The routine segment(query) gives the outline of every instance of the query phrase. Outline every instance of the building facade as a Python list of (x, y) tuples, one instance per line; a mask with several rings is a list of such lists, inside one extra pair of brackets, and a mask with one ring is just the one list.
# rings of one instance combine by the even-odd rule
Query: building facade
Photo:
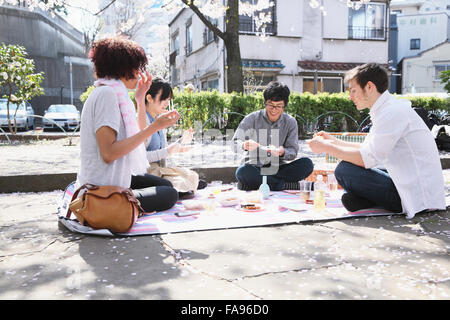
[[(431, 0), (427, 1), (409, 0), (393, 0), (391, 3), (391, 12), (396, 15), (396, 25), (398, 32), (398, 37), (395, 57), (390, 57), (390, 59), (397, 62), (396, 70), (397, 78), (397, 92), (402, 94), (413, 93), (442, 92), (443, 86), (439, 84), (437, 70), (442, 69), (441, 65), (446, 66), (446, 58), (440, 55), (446, 46), (446, 42), (450, 39), (450, 0)], [(428, 60), (431, 55), (435, 55), (437, 60), (433, 62)], [(417, 63), (421, 60), (421, 64)]]
[[(25, 7), (21, 6), (0, 5), (0, 42), (22, 46), (26, 48), (29, 58), (35, 61), (35, 72), (44, 72), (44, 79), (40, 86), (44, 88), (44, 95), (35, 97), (30, 101), (36, 114), (42, 116), (44, 112), (51, 104), (66, 103), (74, 103), (80, 111), (83, 105), (78, 97), (93, 83), (93, 70), (91, 64), (85, 55), (83, 34), (74, 28), (63, 19), (57, 15), (53, 17), (48, 13), (37, 8), (32, 11)], [(41, 120), (37, 117), (36, 124), (40, 124)], [(72, 61), (72, 69), (69, 67)]]
[(448, 40), (444, 42), (426, 50), (415, 56), (409, 57), (402, 59), (400, 69), (402, 73), (401, 84), (402, 94), (415, 93), (431, 93), (446, 92), (439, 76), (442, 71), (450, 70), (450, 41)]
[[(283, 82), (290, 87), (292, 91), (303, 92), (340, 92), (344, 90), (343, 77), (346, 71), (358, 65), (369, 62), (376, 62), (388, 66), (388, 18), (389, 6), (388, 1), (371, 1), (369, 5), (363, 5), (357, 10), (349, 8), (345, 2), (330, 0), (322, 0), (321, 3), (326, 13), (310, 6), (308, 0), (274, 0), (274, 6), (268, 9), (273, 19), (267, 24), (263, 34), (255, 28), (255, 22), (252, 17), (240, 16), (240, 47), (244, 73), (244, 85), (247, 91), (262, 89), (269, 81), (276, 80)], [(170, 71), (172, 84), (180, 88), (191, 82), (197, 90), (217, 89), (222, 92), (226, 92), (226, 52), (223, 42), (214, 36), (190, 9), (184, 8), (170, 21)], [(211, 21), (224, 31), (224, 19), (216, 19)], [(248, 0), (254, 2), (258, 0)]]

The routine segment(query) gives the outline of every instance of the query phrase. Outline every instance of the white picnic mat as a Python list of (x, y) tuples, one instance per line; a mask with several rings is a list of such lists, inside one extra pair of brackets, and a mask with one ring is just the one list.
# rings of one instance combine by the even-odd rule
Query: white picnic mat
[[(319, 221), (358, 217), (391, 215), (396, 214), (381, 208), (367, 209), (349, 213), (342, 205), (340, 199), (343, 191), (339, 190), (333, 194), (327, 194), (325, 210), (319, 211), (314, 210), (313, 205), (304, 203), (296, 191), (271, 192), (270, 197), (259, 204), (261, 210), (251, 211), (244, 211), (239, 204), (231, 207), (223, 207), (217, 199), (227, 192), (237, 196), (243, 202), (259, 196), (258, 191), (246, 192), (234, 189), (230, 191), (223, 191), (216, 195), (216, 199), (210, 198), (214, 191), (219, 191), (210, 187), (197, 191), (195, 200), (210, 205), (210, 210), (186, 210), (183, 202), (192, 200), (179, 201), (175, 206), (168, 210), (151, 214), (144, 214), (127, 233), (113, 233), (106, 229), (96, 230), (82, 225), (75, 219), (66, 219), (67, 206), (70, 201), (74, 191), (73, 184), (69, 184), (65, 191), (58, 210), (58, 217), (60, 222), (71, 231), (80, 233), (110, 236), (120, 235), (127, 236), (171, 233), (193, 231), (235, 228), (296, 223), (311, 221)], [(177, 213), (186, 213), (191, 215), (178, 217)], [(223, 185), (222, 190), (229, 188), (231, 186)]]

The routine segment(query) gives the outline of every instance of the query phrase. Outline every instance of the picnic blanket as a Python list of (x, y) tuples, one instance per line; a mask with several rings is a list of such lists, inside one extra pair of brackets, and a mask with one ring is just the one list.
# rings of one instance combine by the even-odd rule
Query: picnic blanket
[[(182, 201), (177, 202), (175, 206), (168, 210), (150, 214), (145, 214), (139, 218), (133, 227), (127, 233), (114, 233), (105, 229), (95, 230), (87, 226), (83, 226), (75, 219), (66, 219), (66, 212), (74, 191), (74, 183), (71, 183), (66, 189), (59, 205), (58, 212), (59, 222), (71, 231), (86, 234), (110, 236), (129, 236), (158, 234), (205, 230), (237, 228), (296, 223), (311, 221), (319, 221), (358, 217), (393, 215), (394, 213), (381, 208), (374, 208), (366, 209), (355, 212), (348, 212), (343, 206), (340, 200), (343, 191), (339, 190), (330, 195), (326, 193), (326, 210), (318, 211), (314, 210), (313, 205), (304, 203), (297, 191), (289, 191), (271, 192), (270, 196), (260, 204), (261, 209), (254, 211), (246, 211), (239, 206), (224, 207), (214, 199), (209, 198), (213, 192), (212, 186), (201, 190), (197, 190), (195, 199), (211, 203), (216, 207), (212, 210), (197, 210), (187, 211)], [(226, 192), (232, 192), (243, 199), (248, 196), (259, 192), (257, 191), (247, 192), (234, 189)], [(179, 213), (187, 213), (192, 215), (178, 216)], [(221, 189), (224, 190), (231, 186), (223, 185)]]

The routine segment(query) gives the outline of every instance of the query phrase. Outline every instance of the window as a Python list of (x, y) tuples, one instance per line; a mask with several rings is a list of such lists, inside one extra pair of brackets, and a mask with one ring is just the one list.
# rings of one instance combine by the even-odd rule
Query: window
[[(214, 34), (212, 30), (206, 27), (205, 29), (204, 40), (204, 45), (208, 44), (213, 41), (214, 41)], [(208, 18), (213, 25), (216, 26), (218, 25), (218, 19), (212, 19)]]
[(192, 24), (191, 22), (187, 25), (186, 26), (186, 54), (190, 54), (193, 50), (193, 35)]
[(420, 39), (411, 39), (410, 42), (410, 49), (412, 50), (416, 50), (420, 49)]
[(398, 10), (400, 9), (396, 10), (392, 10), (392, 13), (395, 14), (401, 14), (402, 12), (402, 10)]
[(213, 89), (217, 90), (219, 85), (218, 79), (212, 79), (214, 80), (209, 80), (208, 83), (208, 88), (209, 90), (213, 90)]
[(176, 87), (174, 86), (178, 85), (179, 81), (179, 70), (177, 68), (173, 67), (172, 69), (171, 80), (172, 87)]
[(270, 82), (276, 80), (276, 74), (260, 71), (255, 71), (247, 69), (243, 69), (243, 77), (244, 93), (248, 94), (252, 94), (254, 92), (259, 91), (263, 91)]
[(216, 79), (204, 80), (201, 83), (201, 88), (203, 91), (210, 90), (218, 90), (219, 86), (219, 81), (216, 77)]
[(175, 52), (175, 55), (179, 55), (179, 37), (177, 33), (176, 35), (172, 37), (172, 50), (173, 48), (172, 52)]
[(441, 81), (440, 74), (444, 71), (450, 70), (450, 64), (437, 64), (433, 67), (435, 67), (435, 75), (434, 80), (439, 81)]
[[(318, 77), (317, 82), (317, 92), (322, 92), (337, 93), (342, 92), (342, 78), (324, 77)], [(309, 92), (314, 93), (314, 78), (312, 77), (304, 77), (303, 80), (303, 92)]]
[[(277, 1), (273, 0), (273, 6), (266, 9), (254, 12), (252, 17), (245, 15), (239, 15), (239, 32), (241, 33), (254, 34), (260, 31), (261, 33), (264, 28), (265, 34), (272, 34), (272, 35), (276, 33), (276, 27), (275, 14), (276, 2)], [(265, 22), (260, 25), (259, 15), (264, 13), (269, 19), (269, 21)], [(256, 5), (259, 0), (241, 0), (245, 3), (250, 3)]]
[(385, 25), (386, 21), (386, 5), (383, 3), (371, 3), (369, 4), (363, 4), (358, 10), (349, 8), (349, 25), (348, 35), (349, 39), (386, 40), (386, 29)]

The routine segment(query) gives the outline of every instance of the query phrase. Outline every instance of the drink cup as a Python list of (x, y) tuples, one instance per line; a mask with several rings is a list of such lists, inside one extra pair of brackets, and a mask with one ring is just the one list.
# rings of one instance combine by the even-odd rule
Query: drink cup
[(336, 179), (334, 174), (328, 174), (327, 177), (327, 181), (330, 193), (331, 194), (335, 194), (338, 189), (338, 183)]
[(312, 182), (311, 181), (307, 181), (303, 180), (301, 181), (299, 181), (300, 191), (301, 197), (304, 202), (305, 202), (310, 199), (311, 193)]

